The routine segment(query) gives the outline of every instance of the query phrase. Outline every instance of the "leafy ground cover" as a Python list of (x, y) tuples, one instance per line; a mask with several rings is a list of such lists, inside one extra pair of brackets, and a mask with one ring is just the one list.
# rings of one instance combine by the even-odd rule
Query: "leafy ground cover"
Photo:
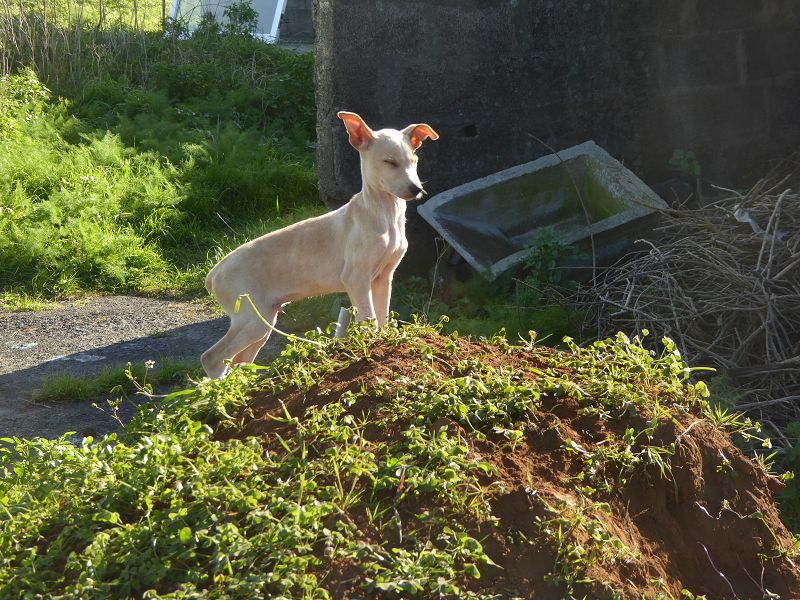
[(0, 466), (0, 595), (45, 594), (67, 597), (220, 597), (351, 598), (368, 596), (594, 598), (799, 597), (796, 541), (781, 523), (770, 493), (782, 484), (732, 444), (730, 434), (757, 442), (757, 429), (748, 421), (709, 407), (705, 385), (688, 383), (689, 373), (670, 343), (659, 357), (621, 335), (586, 348), (548, 349), (531, 342), (514, 346), (501, 337), (474, 341), (418, 324), (379, 330), (357, 328), (343, 341), (313, 334), (312, 343), (291, 343), (271, 365), (240, 367), (223, 381), (204, 381), (149, 405), (118, 434), (75, 447), (63, 440), (5, 440)]

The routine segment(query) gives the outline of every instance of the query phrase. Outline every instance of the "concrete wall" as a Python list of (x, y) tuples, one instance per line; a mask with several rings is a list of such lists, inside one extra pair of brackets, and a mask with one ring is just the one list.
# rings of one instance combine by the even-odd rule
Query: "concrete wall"
[(724, 185), (740, 184), (764, 171), (763, 160), (782, 156), (800, 142), (800, 0), (391, 0), (314, 0), (317, 62), (318, 160), (322, 198), (332, 205), (343, 202), (359, 189), (358, 161), (335, 114), (341, 108), (358, 112), (375, 128), (426, 121), (438, 131), (442, 139), (423, 145), (420, 172), (431, 194), (549, 152), (536, 137), (557, 150), (592, 138), (650, 184), (669, 177), (668, 162), (675, 149), (695, 150), (706, 178)]
[(313, 4), (312, 0), (287, 0), (285, 8), (280, 24), (280, 32), (279, 37), (282, 42), (297, 43), (313, 43), (314, 37), (312, 13)]

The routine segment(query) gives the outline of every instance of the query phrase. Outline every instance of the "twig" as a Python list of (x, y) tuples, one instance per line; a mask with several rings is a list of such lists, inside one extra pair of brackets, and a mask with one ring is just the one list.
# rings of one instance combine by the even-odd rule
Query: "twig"
[(691, 423), (681, 434), (677, 436), (676, 441), (676, 442), (680, 442), (684, 436), (686, 436), (692, 428), (693, 428), (698, 424), (704, 421), (704, 419), (698, 419)]
[(773, 406), (780, 404), (789, 404), (800, 400), (800, 395), (795, 396), (790, 396), (779, 398), (775, 398), (767, 400), (740, 404), (735, 408), (738, 410), (744, 411), (756, 409), (762, 409), (766, 407)]
[(714, 570), (727, 584), (735, 599), (740, 600), (740, 597), (736, 593), (731, 583), (725, 575), (717, 568), (712, 559), (707, 547), (700, 542), (697, 542), (704, 550), (709, 562)]
[[(426, 318), (429, 316), (431, 306), (435, 290), (437, 286), (438, 273), (439, 265), (447, 250), (450, 246), (444, 239), (437, 237), (435, 241), (437, 248), (437, 258), (434, 266), (433, 279), (430, 293), (425, 311)], [(439, 252), (439, 244), (440, 240), (444, 245), (441, 250)]]
[[(658, 335), (669, 335), (680, 349), (683, 359), (692, 365), (712, 365), (727, 371), (739, 389), (745, 389), (739, 409), (776, 412), (771, 416), (779, 423), (800, 419), (800, 290), (800, 278), (794, 277), (800, 264), (800, 194), (790, 191), (795, 187), (789, 181), (800, 166), (800, 154), (784, 162), (745, 193), (723, 189), (730, 194), (699, 209), (673, 209), (662, 212), (661, 239), (599, 273), (595, 281), (575, 295), (587, 314), (595, 316), (599, 337), (624, 330), (647, 328)], [(747, 224), (739, 221), (733, 215), (738, 209), (748, 216)]]

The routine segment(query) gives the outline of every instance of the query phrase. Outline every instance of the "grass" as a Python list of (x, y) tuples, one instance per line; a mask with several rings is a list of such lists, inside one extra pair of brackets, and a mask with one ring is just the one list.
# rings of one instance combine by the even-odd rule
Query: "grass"
[[(5, 192), (0, 210), (0, 276), (20, 292), (47, 297), (61, 297), (87, 291), (114, 292), (118, 291), (183, 293), (201, 290), (203, 277), (213, 260), (245, 239), (322, 210), (314, 201), (311, 166), (303, 167), (274, 152), (253, 133), (229, 130), (208, 133), (204, 144), (187, 145), (175, 165), (156, 150), (144, 151), (125, 145), (120, 136), (93, 130), (67, 112), (64, 104), (19, 112), (11, 121), (15, 135), (9, 135), (12, 151), (0, 157), (0, 188)], [(230, 161), (214, 161), (214, 154), (230, 155)], [(283, 177), (286, 194), (274, 183)], [(75, 135), (75, 144), (67, 140)]]
[[(154, 31), (160, 29), (162, 16), (162, 0), (138, 0), (128, 3), (116, 2), (88, 2), (84, 3), (67, 0), (50, 0), (46, 7), (48, 24), (55, 27), (65, 27), (74, 26), (79, 20), (96, 26), (100, 20), (102, 10), (104, 22), (108, 25), (133, 29)], [(3, 0), (1, 6), (4, 14), (17, 18), (26, 16), (32, 20), (35, 15), (42, 16), (39, 5), (33, 8), (24, 4), (7, 0)], [(170, 2), (166, 1), (166, 14), (169, 14)]]
[(578, 337), (582, 315), (566, 306), (549, 302), (541, 293), (530, 293), (531, 280), (519, 281), (507, 277), (489, 283), (475, 273), (470, 280), (461, 282), (450, 276), (444, 285), (432, 289), (431, 283), (422, 278), (412, 276), (401, 279), (395, 283), (392, 300), (392, 307), (402, 319), (411, 320), (415, 314), (431, 322), (437, 322), (444, 316), (448, 317), (443, 331), (450, 333), (457, 331), (463, 334), (491, 337), (502, 330), (511, 340), (528, 339), (531, 331), (535, 331), (538, 340), (558, 345), (564, 336)]
[(56, 304), (30, 295), (24, 292), (16, 292), (13, 288), (0, 292), (0, 310), (4, 310), (12, 312), (29, 312), (46, 310), (56, 306)]
[[(673, 451), (667, 446), (656, 451), (654, 429), (688, 410), (698, 410), (711, 420), (704, 386), (687, 383), (688, 370), (671, 351), (655, 358), (637, 341), (621, 337), (559, 355), (531, 344), (514, 348), (500, 336), (486, 342), (499, 356), (524, 355), (535, 365), (535, 379), (522, 380), (513, 368), (490, 364), (469, 353), (456, 335), (437, 337), (431, 327), (418, 325), (374, 331), (359, 327), (344, 341), (317, 337), (322, 346), (291, 342), (276, 362), (266, 367), (243, 366), (224, 380), (206, 380), (144, 408), (119, 434), (73, 446), (65, 440), (5, 440), (0, 456), (0, 596), (43, 595), (70, 597), (337, 597), (337, 586), (354, 584), (357, 593), (431, 596), (504, 597), (482, 586), (483, 577), (500, 572), (485, 544), (488, 533), (503, 525), (493, 511), (493, 500), (509, 492), (498, 481), (498, 457), (511, 453), (532, 430), (547, 434), (546, 398), (576, 398), (587, 412), (610, 429), (634, 410), (642, 427), (598, 445), (606, 450), (583, 455), (570, 487), (580, 501), (565, 507), (547, 499), (534, 523), (538, 539), (518, 537), (519, 553), (532, 544), (555, 557), (548, 581), (566, 597), (578, 597), (594, 580), (593, 569), (638, 559), (635, 552), (607, 528), (607, 495), (625, 487), (627, 479), (646, 470), (656, 479), (669, 476)], [(318, 384), (334, 374), (369, 365), (381, 346), (414, 358), (415, 366), (398, 380), (374, 378), (368, 384), (345, 376), (336, 392)], [(266, 433), (251, 438), (240, 430), (253, 394), (267, 399)], [(445, 363), (454, 371), (447, 377), (431, 366)], [(731, 418), (727, 424), (735, 430), (750, 426)], [(565, 446), (566, 456), (589, 449)]]
[(161, 357), (151, 368), (144, 364), (110, 366), (91, 376), (82, 376), (70, 373), (60, 373), (47, 378), (33, 394), (33, 400), (39, 402), (74, 402), (91, 400), (110, 395), (116, 396), (137, 391), (138, 385), (162, 386), (166, 384), (187, 383), (187, 378), (196, 378), (202, 376), (202, 369), (197, 362), (175, 360)]
[[(26, 296), (45, 300), (95, 292), (151, 293), (181, 295), (202, 293), (202, 278), (218, 257), (245, 240), (319, 212), (313, 157), (314, 119), (312, 57), (290, 54), (239, 31), (207, 21), (192, 35), (146, 31), (145, 48), (128, 47), (127, 64), (111, 62), (97, 73), (78, 79), (60, 79), (50, 74), (51, 91), (39, 78), (48, 71), (38, 63), (39, 74), (20, 63), (17, 73), (0, 78), (0, 141), (6, 150), (0, 156), (0, 278), (6, 306), (25, 305)], [(116, 28), (107, 35), (124, 38), (125, 28)], [(138, 52), (149, 61), (143, 65), (132, 58)]]

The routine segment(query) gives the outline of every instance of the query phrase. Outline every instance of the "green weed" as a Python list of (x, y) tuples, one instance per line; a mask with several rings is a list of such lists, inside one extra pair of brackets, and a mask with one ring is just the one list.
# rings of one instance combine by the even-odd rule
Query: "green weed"
[[(391, 504), (402, 508), (405, 498), (438, 497), (456, 509), (478, 510), (468, 499), (480, 489), (470, 472), (486, 472), (486, 466), (468, 457), (464, 441), (442, 429), (432, 433), (412, 426), (397, 442), (369, 442), (360, 423), (345, 413), (349, 397), (311, 411), (301, 423), (287, 412), (282, 420), (297, 431), (275, 439), (274, 447), (262, 448), (257, 440), (214, 442), (208, 423), (230, 422), (261, 374), (271, 386), (309, 381), (306, 369), (327, 369), (328, 349), (294, 344), (270, 367), (236, 369), (225, 381), (205, 380), (192, 391), (169, 395), (157, 410), (142, 411), (126, 428), (126, 435), (74, 447), (62, 440), (4, 440), (11, 446), (0, 450), (0, 496), (4, 513), (21, 516), (31, 495), (41, 499), (35, 519), (5, 519), (0, 527), (0, 589), (7, 594), (22, 589), (42, 594), (60, 590), (69, 595), (139, 595), (150, 598), (167, 591), (189, 595), (203, 589), (219, 595), (268, 595), (278, 597), (325, 597), (317, 572), (323, 563), (319, 553), (323, 548), (331, 560), (341, 556), (363, 563), (365, 589), (455, 591), (462, 576), (479, 577), (479, 565), (492, 564), (479, 543), (455, 523), (439, 530), (434, 542), (425, 543), (423, 521), (407, 513), (392, 522), (376, 508), (397, 493)], [(366, 503), (373, 508), (373, 525), (377, 532), (404, 526), (399, 547), (365, 541), (345, 513)], [(50, 536), (50, 543), (32, 555), (13, 551), (22, 538), (34, 544), (38, 535)], [(57, 461), (49, 471), (38, 462)]]
[(160, 386), (165, 384), (185, 382), (187, 377), (198, 377), (203, 373), (198, 363), (161, 358), (150, 367), (145, 364), (107, 367), (93, 376), (82, 376), (69, 373), (62, 373), (49, 377), (33, 393), (33, 400), (40, 402), (76, 402), (90, 400), (109, 395), (116, 395), (137, 391), (136, 382), (140, 385)]
[(12, 289), (5, 291), (0, 291), (0, 310), (4, 310), (14, 312), (29, 312), (45, 310), (56, 307), (58, 305), (28, 294), (24, 292), (17, 292)]
[(536, 295), (541, 295), (541, 286), (549, 284), (556, 284), (561, 282), (563, 275), (561, 267), (561, 261), (575, 254), (577, 250), (572, 246), (567, 246), (561, 243), (558, 232), (551, 228), (541, 228), (536, 230), (526, 246), (529, 254), (525, 261), (526, 272), (524, 281), (525, 287)]
[(611, 509), (607, 504), (599, 502), (590, 503), (583, 499), (577, 504), (561, 501), (554, 506), (539, 498), (544, 507), (546, 516), (536, 518), (536, 526), (544, 538), (554, 545), (556, 554), (554, 569), (547, 577), (553, 583), (564, 584), (570, 597), (574, 594), (576, 585), (590, 583), (594, 581), (585, 575), (592, 566), (601, 562), (633, 560), (633, 554), (620, 539), (612, 535), (603, 524), (601, 515), (610, 513)]

